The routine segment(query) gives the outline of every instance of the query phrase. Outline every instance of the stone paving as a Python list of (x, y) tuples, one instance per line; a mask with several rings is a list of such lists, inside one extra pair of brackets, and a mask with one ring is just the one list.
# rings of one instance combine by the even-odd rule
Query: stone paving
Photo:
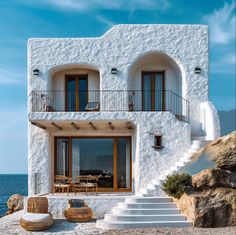
[(65, 221), (67, 220), (62, 220), (58, 219), (54, 220), (54, 225), (46, 231), (38, 232), (27, 232), (19, 225), (19, 221), (23, 211), (19, 211), (7, 216), (0, 218), (0, 235), (19, 235), (35, 234), (40, 235), (44, 234), (51, 235), (96, 235), (100, 234), (105, 235), (129, 235), (127, 234), (136, 235), (196, 235), (236, 235), (236, 227), (218, 228), (195, 228), (191, 227), (183, 228), (151, 228), (139, 229), (117, 230), (104, 230), (96, 228), (95, 225), (96, 220), (95, 219), (89, 222), (85, 223), (72, 223)]

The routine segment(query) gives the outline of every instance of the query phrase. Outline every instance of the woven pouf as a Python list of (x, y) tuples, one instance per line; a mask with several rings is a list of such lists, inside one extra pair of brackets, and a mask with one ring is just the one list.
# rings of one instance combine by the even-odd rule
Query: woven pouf
[(92, 209), (87, 206), (87, 203), (82, 200), (78, 199), (68, 200), (68, 207), (64, 212), (64, 214), (67, 220), (71, 222), (84, 222), (88, 221), (92, 218), (93, 214)]
[(20, 225), (25, 229), (29, 231), (39, 231), (44, 230), (50, 227), (53, 223), (53, 221), (51, 213), (27, 213), (23, 215), (20, 221)]

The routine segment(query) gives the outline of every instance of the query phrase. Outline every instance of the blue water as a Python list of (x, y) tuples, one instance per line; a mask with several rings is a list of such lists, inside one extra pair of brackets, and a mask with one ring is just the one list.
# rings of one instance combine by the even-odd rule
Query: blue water
[(0, 173), (0, 217), (4, 215), (8, 209), (6, 203), (9, 198), (12, 194), (19, 194), (23, 196), (27, 196), (28, 192), (28, 175), (22, 175), (24, 174), (18, 175), (6, 175), (8, 174), (1, 175)]

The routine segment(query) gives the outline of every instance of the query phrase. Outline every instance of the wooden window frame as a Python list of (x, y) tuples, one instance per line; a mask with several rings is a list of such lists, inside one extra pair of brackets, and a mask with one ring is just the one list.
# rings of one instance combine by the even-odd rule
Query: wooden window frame
[[(56, 175), (57, 165), (57, 139), (61, 139), (66, 138), (68, 139), (68, 164), (69, 170), (68, 168), (69, 175), (67, 176), (72, 177), (72, 139), (75, 138), (80, 139), (85, 138), (90, 139), (88, 138), (93, 138), (97, 139), (102, 138), (108, 138), (113, 139), (113, 188), (98, 188), (98, 192), (132, 192), (132, 137), (130, 136), (79, 136), (54, 136), (54, 175)], [(118, 188), (118, 172), (117, 155), (118, 151), (117, 150), (117, 140), (120, 138), (125, 138), (129, 141), (130, 147), (130, 151), (129, 155), (130, 161), (130, 181), (129, 188)]]
[(141, 74), (141, 82), (142, 100), (142, 109), (144, 112), (144, 93), (143, 95), (144, 89), (144, 76), (147, 75), (151, 75), (151, 110), (149, 111), (156, 111), (155, 108), (155, 75), (158, 74), (162, 75), (162, 90), (161, 88), (162, 94), (162, 107), (161, 111), (165, 111), (165, 71), (142, 71)]
[(68, 81), (70, 78), (74, 78), (75, 80), (75, 110), (73, 111), (80, 111), (79, 108), (79, 80), (86, 79), (86, 87), (87, 85), (86, 94), (86, 101), (88, 104), (88, 74), (83, 74), (79, 75), (79, 74), (74, 75), (70, 74), (71, 75), (65, 75), (65, 110), (68, 111), (68, 101), (67, 97), (68, 87)]

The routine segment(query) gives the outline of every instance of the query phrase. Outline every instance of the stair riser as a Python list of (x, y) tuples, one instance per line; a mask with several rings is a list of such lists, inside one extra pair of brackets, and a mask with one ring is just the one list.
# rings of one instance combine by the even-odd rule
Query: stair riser
[(173, 222), (166, 221), (160, 222), (156, 222), (142, 223), (140, 222), (136, 224), (137, 223), (108, 223), (105, 221), (98, 221), (96, 225), (96, 227), (106, 229), (123, 229), (134, 228), (138, 228), (163, 227), (190, 227), (191, 225), (191, 223), (186, 221), (181, 222), (177, 221)]
[(132, 216), (123, 216), (111, 214), (106, 214), (104, 219), (106, 220), (104, 221), (117, 222), (133, 222), (156, 221), (184, 221), (186, 220), (184, 216), (180, 215), (170, 215), (166, 216), (160, 215), (162, 216), (152, 215)]
[(123, 209), (127, 208), (140, 209), (153, 209), (158, 208), (156, 209), (161, 208), (175, 208), (175, 204), (170, 203), (156, 204), (127, 204), (123, 203), (125, 204), (120, 203), (119, 205), (118, 203), (118, 207), (121, 208), (125, 208)]
[(132, 209), (134, 210), (126, 209), (116, 208), (118, 207), (114, 208), (113, 208), (112, 212), (117, 215), (161, 215), (176, 214), (180, 214), (180, 211), (177, 209), (154, 210), (140, 210)]
[(127, 198), (126, 201), (128, 203), (167, 203), (172, 202), (172, 198)]

